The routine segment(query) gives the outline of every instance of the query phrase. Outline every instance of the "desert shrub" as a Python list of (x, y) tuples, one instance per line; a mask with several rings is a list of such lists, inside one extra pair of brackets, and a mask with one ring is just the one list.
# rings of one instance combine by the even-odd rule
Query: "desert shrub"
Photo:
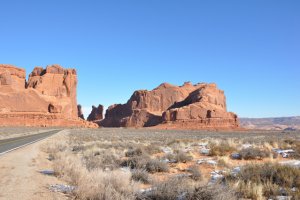
[(195, 165), (194, 165), (192, 166), (188, 169), (189, 174), (190, 172), (191, 174), (191, 178), (196, 181), (202, 180), (202, 176), (201, 172), (199, 168), (199, 166)]
[(258, 148), (245, 148), (247, 149), (243, 149), (239, 151), (239, 155), (240, 154), (242, 159), (247, 160), (258, 159), (262, 159), (270, 156), (270, 152), (266, 151), (267, 150), (262, 150)]
[(169, 168), (167, 164), (156, 159), (150, 159), (146, 164), (145, 168), (146, 170), (147, 171), (151, 173), (160, 172), (168, 172), (169, 170)]
[(231, 165), (229, 159), (229, 157), (219, 157), (218, 160), (218, 166), (224, 168), (229, 168)]
[(166, 181), (153, 184), (153, 190), (149, 192), (138, 195), (137, 200), (172, 200), (176, 199), (189, 200), (235, 200), (237, 199), (233, 192), (226, 187), (222, 187), (218, 185), (206, 186), (202, 186), (190, 179), (182, 177), (181, 178), (175, 177), (177, 178), (171, 178)]
[(176, 157), (175, 154), (169, 153), (166, 154), (161, 158), (166, 159), (167, 159), (171, 161), (172, 160), (176, 161), (177, 162), (176, 158), (174, 157)]
[(292, 157), (296, 159), (300, 159), (300, 141), (294, 141), (294, 144), (293, 142), (292, 147), (295, 151), (294, 155), (293, 153), (292, 156)]
[(116, 169), (120, 164), (120, 154), (115, 153), (115, 151), (110, 149), (106, 149), (108, 150), (100, 150), (96, 151), (84, 152), (83, 158), (83, 162), (88, 170), (101, 169), (107, 169), (107, 168), (111, 170)]
[(56, 159), (53, 162), (53, 169), (55, 173), (55, 175), (69, 183), (73, 185), (77, 185), (80, 178), (81, 177), (83, 172), (87, 170), (86, 169), (81, 163), (79, 159), (75, 156), (71, 154), (65, 153), (67, 152), (61, 152), (63, 153), (59, 153), (56, 155)]
[(65, 152), (67, 150), (67, 146), (68, 146), (66, 142), (65, 143), (64, 139), (58, 138), (62, 140), (52, 141), (50, 141), (45, 144), (47, 145), (42, 146), (42, 151), (47, 152), (49, 156), (49, 160), (51, 160), (51, 161), (56, 159), (56, 155), (57, 155), (62, 152)]
[(73, 152), (79, 152), (84, 150), (84, 146), (79, 144), (77, 145), (75, 145), (71, 148)]
[(101, 169), (95, 169), (89, 172), (84, 165), (83, 166), (78, 157), (68, 153), (64, 152), (63, 153), (59, 153), (53, 163), (54, 169), (56, 175), (64, 180), (71, 185), (76, 186), (76, 189), (73, 193), (77, 199), (110, 200), (134, 200), (135, 189), (135, 185), (131, 184), (131, 178), (130, 173), (119, 171), (111, 171), (105, 172)]
[(194, 158), (187, 153), (180, 151), (178, 151), (173, 154), (169, 153), (163, 156), (163, 159), (167, 159), (171, 161), (174, 160), (172, 161), (179, 162), (186, 163), (186, 162), (194, 160), (192, 159)]
[(150, 144), (152, 145), (145, 146), (144, 149), (145, 152), (151, 155), (154, 154), (161, 153), (162, 151), (159, 145), (155, 144)]
[(209, 152), (209, 156), (224, 156), (229, 154), (237, 150), (236, 149), (236, 148), (232, 146), (227, 142), (223, 142), (225, 141), (221, 142), (220, 144), (212, 143), (209, 145), (210, 150)]
[[(259, 165), (250, 165), (243, 167), (241, 171), (235, 176), (229, 175), (225, 177), (226, 182), (235, 187), (237, 191), (240, 195), (240, 197), (246, 198), (259, 199), (263, 197), (270, 197), (278, 195), (291, 195), (292, 196), (299, 195), (299, 192), (296, 193), (291, 191), (293, 187), (294, 188), (300, 188), (300, 169), (289, 166), (287, 166), (276, 164), (267, 163)], [(281, 188), (283, 188), (285, 192), (283, 194)]]
[(144, 156), (135, 156), (125, 160), (121, 163), (122, 168), (123, 167), (128, 167), (132, 169), (137, 169), (146, 170), (146, 171), (151, 173), (160, 172), (167, 172), (169, 169), (168, 165), (156, 159), (152, 159), (148, 156)]
[(131, 157), (122, 161), (120, 165), (122, 166), (120, 167), (128, 167), (132, 169), (145, 169), (147, 163), (150, 162), (151, 158), (149, 156), (143, 155), (141, 156), (137, 156)]
[(193, 157), (186, 153), (181, 151), (178, 151), (175, 155), (175, 159), (177, 162), (181, 162), (183, 163), (193, 160)]
[(131, 177), (129, 173), (118, 171), (105, 172), (101, 170), (96, 170), (89, 172), (82, 175), (78, 182), (77, 188), (74, 193), (75, 193), (76, 199), (102, 200), (135, 200), (135, 186), (131, 184)]
[(146, 184), (149, 183), (149, 176), (148, 172), (144, 170), (138, 170), (140, 169), (132, 171), (132, 177), (131, 175), (132, 180), (141, 182)]
[(193, 192), (187, 193), (187, 194), (184, 199), (187, 200), (236, 200), (238, 199), (234, 191), (226, 187), (218, 185), (211, 185), (213, 186), (208, 186), (196, 187)]
[(171, 200), (178, 199), (179, 196), (187, 192), (192, 192), (194, 188), (193, 183), (191, 179), (175, 177), (162, 182), (157, 182), (152, 185), (153, 190), (149, 192), (141, 194), (138, 194), (137, 200), (144, 200), (146, 199), (149, 200)]
[(134, 149), (129, 149), (125, 154), (126, 157), (129, 157), (140, 156), (144, 153), (143, 152), (142, 148), (139, 147)]

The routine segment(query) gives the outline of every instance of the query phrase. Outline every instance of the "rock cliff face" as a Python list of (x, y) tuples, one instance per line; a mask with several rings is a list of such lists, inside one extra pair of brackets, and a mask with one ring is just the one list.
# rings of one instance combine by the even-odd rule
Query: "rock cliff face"
[(222, 128), (237, 128), (239, 124), (237, 116), (233, 113), (227, 112), (226, 105), (226, 99), (223, 91), (217, 88), (216, 84), (207, 84), (203, 83), (194, 85), (187, 81), (183, 86), (176, 86), (166, 83), (161, 84), (160, 86), (151, 91), (143, 90), (136, 91), (131, 97), (126, 104), (119, 104), (110, 106), (106, 112), (105, 119), (101, 121), (101, 125), (107, 127), (146, 127), (160, 125), (157, 127), (169, 128), (189, 128), (193, 129)]
[(89, 121), (98, 121), (103, 119), (103, 112), (104, 108), (103, 105), (99, 104), (98, 107), (94, 106), (92, 106), (92, 110), (90, 114), (87, 119)]
[(72, 69), (65, 69), (58, 65), (54, 65), (48, 66), (44, 69), (40, 67), (36, 67), (30, 75), (27, 83), (25, 78), (26, 76), (25, 70), (9, 65), (0, 65), (0, 125), (3, 126), (75, 126), (84, 127), (95, 126), (78, 118), (76, 93), (77, 89), (77, 79), (76, 70)]
[(82, 110), (82, 106), (79, 104), (78, 106), (77, 104), (78, 116), (78, 117), (84, 120), (85, 120), (85, 118)]

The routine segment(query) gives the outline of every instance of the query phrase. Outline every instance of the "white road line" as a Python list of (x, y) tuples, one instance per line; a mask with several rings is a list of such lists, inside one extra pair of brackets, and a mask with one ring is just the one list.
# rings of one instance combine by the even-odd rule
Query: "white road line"
[(42, 140), (47, 138), (49, 137), (43, 137), (45, 138), (41, 138), (33, 141), (20, 146), (14, 148), (1, 153), (0, 152), (0, 156), (1, 156), (10, 152), (18, 149), (29, 145)]

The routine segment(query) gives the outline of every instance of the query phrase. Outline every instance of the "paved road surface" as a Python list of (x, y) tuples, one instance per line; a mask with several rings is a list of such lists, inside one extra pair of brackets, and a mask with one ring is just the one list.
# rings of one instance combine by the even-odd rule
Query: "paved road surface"
[(26, 145), (43, 139), (55, 134), (59, 132), (61, 130), (52, 130), (54, 131), (50, 131), (38, 134), (13, 138), (2, 140), (0, 140), (0, 155), (15, 149)]

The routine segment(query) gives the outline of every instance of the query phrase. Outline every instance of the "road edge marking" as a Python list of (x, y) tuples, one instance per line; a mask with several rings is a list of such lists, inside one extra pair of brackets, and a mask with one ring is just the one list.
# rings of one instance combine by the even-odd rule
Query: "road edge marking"
[[(0, 152), (0, 157), (8, 153), (24, 147), (37, 142), (48, 138), (52, 136), (53, 135), (46, 137), (38, 139), (28, 143), (22, 145), (6, 151), (1, 153)], [(61, 131), (57, 132), (58, 133)]]

